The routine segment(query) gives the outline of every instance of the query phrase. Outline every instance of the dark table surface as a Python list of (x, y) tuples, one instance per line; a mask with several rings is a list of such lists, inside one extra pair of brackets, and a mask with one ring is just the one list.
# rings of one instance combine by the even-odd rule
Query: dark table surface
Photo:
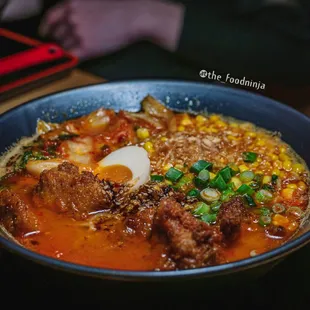
[[(38, 304), (42, 306), (55, 302), (59, 305), (65, 304), (84, 304), (89, 306), (94, 304), (103, 308), (112, 306), (117, 309), (124, 306), (128, 308), (156, 308), (169, 309), (173, 308), (186, 309), (206, 309), (216, 306), (220, 308), (228, 306), (229, 308), (264, 309), (309, 309), (310, 301), (310, 295), (308, 290), (310, 275), (310, 244), (287, 257), (265, 275), (260, 278), (246, 282), (242, 285), (231, 286), (228, 290), (209, 293), (208, 289), (197, 297), (193, 297), (192, 288), (188, 286), (188, 294), (183, 293), (178, 296), (168, 297), (163, 297), (155, 290), (148, 294), (151, 288), (146, 284), (129, 298), (124, 297), (121, 287), (103, 288), (101, 293), (100, 281), (95, 289), (81, 285), (74, 287), (66, 282), (66, 275), (62, 278), (52, 278), (50, 271), (45, 269), (32, 269), (30, 263), (5, 251), (0, 254), (0, 294), (2, 302), (9, 297), (11, 292), (15, 292), (16, 299), (21, 300), (24, 306)], [(310, 87), (292, 87), (270, 86), (263, 94), (290, 105), (310, 116)], [(106, 297), (113, 296), (112, 301)]]

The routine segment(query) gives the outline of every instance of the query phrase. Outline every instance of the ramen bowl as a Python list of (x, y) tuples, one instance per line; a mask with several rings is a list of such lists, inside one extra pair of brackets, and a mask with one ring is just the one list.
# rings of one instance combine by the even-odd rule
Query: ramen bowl
[[(35, 133), (38, 118), (48, 122), (60, 122), (87, 114), (101, 107), (117, 111), (122, 110), (137, 112), (140, 108), (140, 102), (149, 94), (158, 99), (173, 110), (197, 113), (215, 113), (252, 123), (269, 131), (280, 132), (283, 141), (290, 145), (306, 164), (310, 165), (310, 136), (306, 134), (310, 128), (310, 121), (308, 117), (285, 105), (265, 97), (245, 91), (233, 89), (226, 87), (193, 82), (175, 81), (135, 81), (113, 82), (69, 90), (40, 98), (24, 104), (7, 112), (0, 116), (0, 153), (4, 152), (22, 137), (31, 136)], [(142, 284), (147, 282), (151, 285), (171, 288), (171, 282), (178, 282), (173, 287), (179, 290), (180, 286), (187, 289), (191, 283), (206, 288), (206, 286), (215, 287), (224, 283), (229, 285), (263, 275), (278, 262), (307, 244), (310, 240), (310, 219), (308, 214), (304, 219), (299, 230), (292, 239), (277, 248), (256, 256), (229, 263), (207, 267), (186, 270), (166, 271), (132, 271), (90, 267), (64, 261), (39, 254), (23, 247), (3, 234), (0, 237), (0, 244), (17, 259), (29, 263), (28, 268), (44, 269), (46, 273), (53, 277), (57, 274), (72, 279), (86, 279), (102, 283), (126, 283)]]

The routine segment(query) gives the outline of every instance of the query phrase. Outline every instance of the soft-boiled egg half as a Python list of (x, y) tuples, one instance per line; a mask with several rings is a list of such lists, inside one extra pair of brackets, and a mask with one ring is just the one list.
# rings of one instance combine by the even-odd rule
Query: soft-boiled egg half
[(136, 146), (125, 146), (111, 153), (98, 162), (98, 166), (94, 172), (97, 174), (100, 179), (104, 179), (120, 183), (126, 183), (132, 186), (132, 190), (136, 189), (145, 183), (149, 181), (151, 168), (149, 159), (148, 154), (144, 148)]

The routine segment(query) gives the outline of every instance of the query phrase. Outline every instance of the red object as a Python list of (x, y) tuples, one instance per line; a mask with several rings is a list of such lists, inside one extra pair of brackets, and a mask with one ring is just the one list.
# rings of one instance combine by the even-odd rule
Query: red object
[[(22, 44), (26, 46), (26, 50), (17, 52), (2, 58), (0, 58), (0, 80), (8, 76), (13, 74), (14, 78), (9, 79), (10, 82), (0, 85), (0, 97), (12, 95), (17, 95), (17, 90), (27, 90), (35, 85), (44, 83), (68, 72), (78, 64), (78, 58), (68, 53), (59, 46), (52, 43), (44, 43), (7, 30), (0, 27), (0, 36), (1, 36)], [(18, 74), (22, 71), (27, 72), (27, 69), (32, 69), (39, 65), (42, 65), (45, 64), (44, 69), (40, 70), (30, 70), (28, 74), (24, 75)], [(54, 63), (58, 60), (62, 60), (62, 63)]]

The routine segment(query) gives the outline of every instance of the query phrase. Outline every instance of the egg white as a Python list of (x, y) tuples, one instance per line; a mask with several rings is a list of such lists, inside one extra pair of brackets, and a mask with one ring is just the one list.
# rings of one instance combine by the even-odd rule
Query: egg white
[(151, 168), (150, 162), (147, 151), (144, 148), (136, 146), (126, 146), (115, 151), (111, 153), (104, 158), (98, 162), (99, 167), (102, 168), (114, 165), (120, 165), (125, 166), (131, 170), (132, 174), (132, 179), (128, 183), (131, 187), (132, 191), (138, 188), (142, 185), (149, 181)]

